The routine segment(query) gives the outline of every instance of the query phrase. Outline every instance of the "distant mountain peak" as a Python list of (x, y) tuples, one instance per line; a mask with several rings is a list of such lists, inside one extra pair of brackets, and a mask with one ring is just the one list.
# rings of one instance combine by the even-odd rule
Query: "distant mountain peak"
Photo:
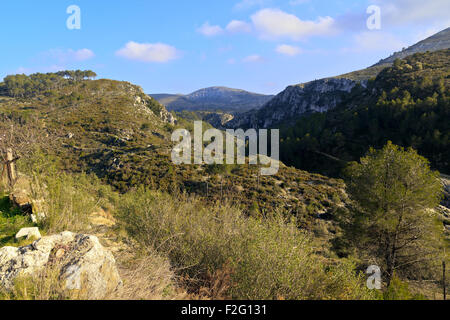
[(187, 95), (153, 94), (149, 94), (169, 109), (167, 110), (182, 111), (220, 111), (236, 113), (245, 112), (252, 109), (257, 109), (261, 107), (270, 100), (274, 96), (255, 93), (239, 89), (230, 88), (222, 86), (215, 86), (201, 89)]
[(384, 68), (391, 66), (396, 59), (403, 59), (416, 53), (434, 52), (450, 48), (450, 27), (400, 52), (395, 53), (389, 57), (382, 60), (374, 66), (335, 77), (321, 79), (290, 86), (276, 96), (265, 105), (258, 110), (251, 110), (245, 113), (238, 115), (224, 125), (229, 128), (244, 127), (252, 127), (267, 128), (280, 123), (294, 121), (305, 114), (317, 112), (324, 112), (333, 109), (342, 102), (343, 94), (348, 93), (357, 85), (360, 84), (365, 87), (368, 79), (376, 77)]

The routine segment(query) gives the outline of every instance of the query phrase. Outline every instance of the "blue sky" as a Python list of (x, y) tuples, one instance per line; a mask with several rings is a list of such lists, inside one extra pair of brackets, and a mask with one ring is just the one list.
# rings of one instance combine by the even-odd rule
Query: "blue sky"
[[(305, 0), (125, 0), (57, 0), (2, 0), (0, 7), (0, 20), (3, 48), (0, 52), (0, 77), (18, 73), (49, 72), (66, 69), (93, 69), (100, 77), (127, 81), (140, 85), (148, 93), (188, 93), (207, 86), (225, 86), (263, 93), (278, 93), (289, 85), (340, 74), (367, 67), (396, 51), (450, 26), (450, 0), (343, 0), (339, 1)], [(65, 23), (70, 15), (66, 11), (70, 5), (77, 5), (81, 11), (81, 30), (69, 30)], [(373, 4), (381, 9), (381, 30), (369, 30), (366, 23), (370, 15), (366, 11)]]

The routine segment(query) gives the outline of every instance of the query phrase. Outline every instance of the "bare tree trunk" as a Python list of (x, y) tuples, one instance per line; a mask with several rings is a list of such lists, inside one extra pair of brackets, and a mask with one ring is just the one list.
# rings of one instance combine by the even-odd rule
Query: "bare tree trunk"
[(388, 268), (387, 272), (388, 276), (387, 283), (387, 287), (389, 287), (391, 282), (394, 275), (396, 259), (396, 253), (394, 248), (390, 254), (390, 255), (387, 268)]
[(0, 178), (1, 180), (1, 184), (6, 183), (7, 175), (7, 167), (6, 162), (3, 162), (2, 169), (1, 178)]
[(7, 151), (6, 166), (7, 168), (8, 178), (10, 186), (12, 187), (16, 180), (16, 174), (14, 161), (13, 157), (13, 153), (11, 148), (8, 148)]
[(387, 276), (387, 287), (389, 287), (392, 279), (393, 278), (394, 268), (394, 261), (393, 254), (391, 251), (387, 254), (387, 258), (386, 260), (387, 268), (386, 272)]
[(389, 256), (388, 271), (388, 279), (387, 283), (389, 288), (389, 286), (391, 281), (393, 277), (396, 266), (397, 246), (398, 239), (400, 227), (402, 223), (403, 219), (403, 209), (402, 207), (402, 212), (399, 217), (397, 225), (395, 230), (393, 242), (392, 240), (392, 248)]
[(446, 300), (446, 266), (445, 259), (442, 263), (443, 267), (443, 299)]

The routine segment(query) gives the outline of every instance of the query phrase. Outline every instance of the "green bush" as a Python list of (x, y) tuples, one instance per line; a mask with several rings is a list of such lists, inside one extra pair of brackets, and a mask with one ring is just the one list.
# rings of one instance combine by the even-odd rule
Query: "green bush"
[(307, 235), (299, 230), (291, 223), (276, 215), (266, 218), (247, 218), (235, 207), (223, 203), (212, 206), (206, 206), (200, 200), (181, 195), (177, 198), (161, 193), (141, 188), (125, 195), (118, 206), (118, 214), (121, 226), (143, 246), (155, 248), (159, 253), (167, 255), (172, 265), (179, 274), (190, 279), (197, 287), (208, 286), (209, 275), (219, 274), (221, 270), (228, 270), (231, 275), (230, 284), (226, 291), (226, 296), (236, 299), (366, 299), (372, 297), (363, 285), (362, 279), (354, 273), (352, 265), (344, 263), (332, 264), (322, 260), (314, 254)]
[(46, 217), (39, 223), (41, 228), (47, 233), (54, 233), (69, 230), (73, 232), (85, 231), (88, 226), (89, 220), (89, 215), (99, 208), (109, 209), (117, 200), (118, 195), (112, 191), (111, 187), (104, 184), (93, 174), (89, 175), (84, 173), (68, 173), (58, 170), (58, 163), (38, 151), (34, 151), (33, 156), (19, 162), (20, 171), (24, 173), (30, 178), (31, 198), (41, 203), (37, 209), (45, 213)]
[(409, 288), (408, 283), (401, 281), (395, 274), (389, 286), (382, 294), (382, 299), (387, 300), (424, 300), (426, 299), (423, 295), (419, 294), (415, 294), (411, 292)]
[(56, 176), (50, 176), (40, 177), (38, 183), (45, 183), (45, 189), (41, 189), (44, 195), (45, 211), (46, 216), (42, 226), (45, 230), (51, 233), (58, 232), (66, 230), (70, 230), (74, 232), (82, 231), (88, 224), (89, 215), (96, 210), (97, 199), (91, 191), (89, 187), (88, 176), (82, 174), (77, 176), (62, 173)]
[(15, 234), (22, 228), (31, 226), (31, 223), (27, 217), (23, 215), (23, 214), (19, 208), (12, 206), (9, 197), (1, 193), (0, 194), (0, 247), (8, 245), (16, 245), (20, 244), (15, 240)]

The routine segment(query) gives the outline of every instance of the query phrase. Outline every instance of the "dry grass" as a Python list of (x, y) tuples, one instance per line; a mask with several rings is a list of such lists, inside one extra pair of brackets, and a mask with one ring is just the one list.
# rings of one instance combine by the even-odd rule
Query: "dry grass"
[(182, 289), (178, 287), (175, 273), (171, 270), (170, 262), (152, 250), (148, 250), (145, 254), (138, 258), (131, 255), (125, 258), (121, 258), (118, 262), (118, 269), (123, 282), (123, 287), (117, 293), (107, 298), (117, 300), (179, 300), (188, 298), (188, 294)]
[[(85, 300), (89, 298), (87, 290), (67, 290), (66, 288), (65, 281), (62, 281), (60, 277), (61, 273), (61, 265), (57, 263), (51, 263), (41, 270), (31, 275), (22, 275), (17, 277), (14, 282), (14, 286), (8, 290), (4, 288), (0, 288), (0, 300)], [(86, 286), (82, 286), (84, 289)]]
[(205, 286), (201, 287), (198, 293), (199, 296), (214, 300), (226, 300), (231, 299), (229, 291), (233, 285), (232, 280), (233, 269), (229, 265), (225, 265), (224, 267), (211, 273), (210, 270), (206, 276)]
[(123, 196), (118, 207), (119, 224), (137, 241), (142, 248), (153, 248), (160, 255), (168, 258), (173, 269), (180, 278), (178, 282), (190, 293), (201, 298), (218, 299), (248, 299), (265, 300), (280, 297), (293, 300), (300, 299), (371, 299), (372, 295), (366, 288), (363, 278), (355, 273), (353, 264), (335, 261), (332, 265), (315, 255), (308, 236), (291, 223), (279, 215), (263, 218), (246, 217), (238, 208), (222, 204), (210, 207), (198, 199), (181, 196), (176, 198), (162, 193), (141, 189)]
[[(441, 283), (434, 281), (414, 281), (411, 280), (407, 281), (410, 289), (412, 293), (417, 294), (424, 295), (427, 299), (432, 300), (443, 300), (443, 288)], [(447, 292), (449, 292), (449, 289), (447, 289)], [(447, 283), (447, 287), (449, 287), (448, 285)]]

